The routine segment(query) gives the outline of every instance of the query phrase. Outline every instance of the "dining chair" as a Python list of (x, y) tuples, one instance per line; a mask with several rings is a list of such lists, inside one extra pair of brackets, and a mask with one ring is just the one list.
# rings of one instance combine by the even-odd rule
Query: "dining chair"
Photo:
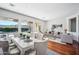
[(34, 46), (36, 50), (36, 54), (39, 55), (47, 55), (47, 51), (48, 47), (47, 46), (48, 40), (41, 42), (36, 42), (35, 41)]
[(41, 33), (35, 33), (36, 40), (37, 39), (42, 40), (43, 38), (43, 34)]
[(8, 41), (0, 41), (0, 48), (2, 48), (3, 52), (4, 55), (10, 54), (8, 53), (9, 51), (9, 46)]
[(9, 52), (10, 55), (19, 55), (20, 54), (20, 50), (16, 47), (17, 48), (10, 49)]
[(16, 55), (20, 54), (20, 52), (16, 45), (12, 42), (12, 43), (9, 44), (9, 54), (12, 55)]
[(33, 48), (29, 49), (25, 52), (25, 55), (36, 55), (36, 50)]
[(0, 48), (0, 55), (3, 55), (3, 50), (4, 49)]

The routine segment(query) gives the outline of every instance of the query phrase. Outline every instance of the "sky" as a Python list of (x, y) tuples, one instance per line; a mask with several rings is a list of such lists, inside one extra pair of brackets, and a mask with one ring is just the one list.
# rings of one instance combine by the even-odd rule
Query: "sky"
[(0, 25), (17, 25), (17, 22), (9, 21), (0, 21)]

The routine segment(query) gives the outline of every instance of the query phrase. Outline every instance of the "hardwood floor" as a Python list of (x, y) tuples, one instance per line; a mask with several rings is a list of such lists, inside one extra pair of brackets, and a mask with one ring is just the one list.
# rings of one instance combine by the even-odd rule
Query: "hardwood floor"
[(50, 49), (63, 55), (75, 55), (75, 53), (76, 55), (75, 50), (72, 45), (66, 44), (66, 45), (55, 42), (51, 41), (48, 41), (48, 48)]

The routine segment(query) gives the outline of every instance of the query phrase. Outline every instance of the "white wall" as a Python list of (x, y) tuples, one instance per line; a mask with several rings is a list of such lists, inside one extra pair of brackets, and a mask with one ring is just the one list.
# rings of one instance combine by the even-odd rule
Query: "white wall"
[[(79, 18), (78, 20), (78, 42), (79, 40)], [(79, 16), (78, 15), (78, 17), (79, 17)]]
[[(78, 37), (79, 33), (79, 18), (78, 14), (79, 16), (79, 12), (74, 12), (76, 13), (73, 13), (65, 17), (62, 17), (50, 20), (49, 22), (48, 20), (47, 27), (48, 31), (52, 30), (51, 29), (51, 25), (56, 24), (63, 24), (63, 28), (62, 28), (64, 32), (64, 29), (69, 29), (69, 18), (72, 17), (76, 17), (74, 16), (78, 17), (77, 22), (77, 26), (76, 29), (77, 27), (77, 32), (71, 34), (77, 35), (75, 36)], [(79, 37), (78, 39), (75, 40), (79, 41)]]
[(31, 17), (23, 15), (13, 12), (3, 9), (0, 9), (0, 16), (6, 17), (10, 18), (19, 19), (23, 22), (24, 22), (28, 23), (26, 22), (31, 21), (33, 22), (33, 27), (34, 27), (33, 31), (35, 32), (36, 31), (35, 24), (37, 22), (41, 25), (41, 29), (43, 33), (45, 30), (45, 24), (46, 22), (38, 19), (36, 18)]
[(68, 17), (74, 16), (75, 15), (79, 13), (78, 11), (72, 11), (74, 12), (67, 14), (69, 15), (64, 16), (54, 19), (49, 20), (47, 24), (47, 27), (49, 28), (47, 28), (49, 32), (51, 29), (51, 25), (56, 24), (62, 24), (63, 25), (63, 29), (62, 27), (63, 31), (64, 29), (68, 29), (69, 28), (68, 25)]
[(66, 18), (56, 18), (58, 19), (53, 19), (49, 21), (48, 22), (48, 26), (47, 24), (48, 30), (49, 32), (51, 29), (51, 25), (58, 24), (62, 24), (63, 25), (62, 29), (64, 30), (66, 27), (66, 22), (67, 24)]

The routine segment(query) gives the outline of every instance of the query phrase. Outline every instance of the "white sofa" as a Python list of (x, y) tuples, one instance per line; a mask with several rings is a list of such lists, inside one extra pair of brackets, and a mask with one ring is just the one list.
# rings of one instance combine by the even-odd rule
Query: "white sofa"
[(62, 35), (61, 37), (61, 41), (65, 43), (69, 43), (72, 44), (74, 39), (76, 38), (72, 35), (69, 35), (65, 34), (67, 35)]

